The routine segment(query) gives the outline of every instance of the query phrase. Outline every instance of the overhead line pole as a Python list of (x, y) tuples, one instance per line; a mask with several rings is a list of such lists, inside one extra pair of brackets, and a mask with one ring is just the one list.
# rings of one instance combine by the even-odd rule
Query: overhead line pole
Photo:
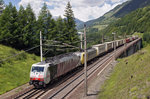
[(104, 41), (104, 34), (102, 34), (102, 44)]
[(116, 58), (116, 33), (113, 32), (112, 34), (114, 35), (114, 61)]
[(43, 57), (42, 48), (42, 34), (40, 30), (40, 51), (41, 59), (41, 63), (43, 61)]
[(85, 96), (87, 96), (87, 51), (86, 38), (86, 25), (84, 23), (84, 53), (85, 51), (84, 60), (84, 67), (85, 81)]
[(83, 34), (85, 33), (79, 32), (78, 33), (80, 36), (80, 49), (83, 49), (83, 45), (82, 40), (83, 42), (82, 38), (83, 40)]
[(82, 36), (83, 34), (81, 32), (81, 49), (83, 49), (82, 40)]
[[(125, 32), (125, 38), (124, 36), (125, 39), (124, 46), (126, 49), (127, 44), (126, 43), (126, 34)], [(125, 51), (125, 57), (127, 54), (125, 49)]]

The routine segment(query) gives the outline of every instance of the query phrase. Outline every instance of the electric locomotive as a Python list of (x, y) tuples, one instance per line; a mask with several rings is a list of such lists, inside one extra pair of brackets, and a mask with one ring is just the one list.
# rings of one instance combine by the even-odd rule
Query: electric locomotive
[(32, 65), (30, 73), (30, 80), (29, 84), (32, 85), (33, 85), (37, 88), (42, 87), (46, 87), (47, 83), (48, 84), (56, 78), (57, 78), (62, 75), (63, 75), (72, 70), (78, 66), (80, 65), (80, 53), (76, 52), (74, 53), (68, 53), (60, 55), (54, 57), (48, 58), (46, 60)]

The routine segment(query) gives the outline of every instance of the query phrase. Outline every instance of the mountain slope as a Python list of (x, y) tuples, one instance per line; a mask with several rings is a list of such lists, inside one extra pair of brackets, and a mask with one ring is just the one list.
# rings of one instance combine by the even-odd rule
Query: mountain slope
[[(109, 18), (113, 17), (114, 14), (124, 6), (128, 3), (128, 1), (124, 3), (115, 7), (115, 8), (111, 10), (102, 16), (96, 19), (85, 22), (82, 24), (81, 24), (76, 28), (81, 29), (83, 28), (83, 24), (86, 24), (88, 28), (89, 27), (90, 27), (94, 25), (97, 25), (105, 23), (104, 20), (105, 22), (108, 18), (109, 21)], [(108, 24), (110, 22), (107, 21), (106, 23)], [(114, 18), (110, 19), (110, 20), (114, 20), (112, 19)]]
[[(120, 18), (133, 11), (139, 8), (142, 8), (148, 5), (150, 5), (150, 0), (131, 0), (126, 2), (125, 2), (122, 4), (117, 6), (113, 9), (102, 16), (96, 19), (88, 21), (84, 23), (85, 25), (86, 23), (87, 27), (91, 27), (92, 28), (94, 26), (98, 25), (98, 26), (102, 25), (106, 25), (106, 26), (111, 23), (114, 22)], [(80, 25), (76, 28), (81, 29), (83, 28), (83, 24), (81, 25)]]
[(77, 27), (84, 22), (80, 20), (76, 18), (75, 17), (75, 22), (77, 26)]
[(150, 0), (132, 0), (121, 9), (116, 13), (113, 15), (116, 17), (122, 17), (127, 14), (137, 9), (138, 8), (142, 8), (148, 5), (150, 5)]
[(117, 32), (118, 35), (122, 35), (126, 33), (128, 35), (130, 35), (135, 32), (142, 32), (140, 33), (150, 32), (150, 27), (149, 29), (150, 23), (150, 6), (145, 6), (147, 7), (137, 9), (137, 10), (132, 12), (124, 17), (115, 22), (111, 24), (103, 30), (103, 33), (108, 34), (112, 35), (110, 34), (113, 32)]

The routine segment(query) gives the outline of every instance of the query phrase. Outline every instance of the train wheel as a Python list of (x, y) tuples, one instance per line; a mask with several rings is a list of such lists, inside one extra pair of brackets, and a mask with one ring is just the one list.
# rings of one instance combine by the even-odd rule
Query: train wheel
[(34, 86), (37, 90), (39, 87), (38, 85), (34, 85)]
[(44, 84), (43, 87), (46, 88), (46, 84)]

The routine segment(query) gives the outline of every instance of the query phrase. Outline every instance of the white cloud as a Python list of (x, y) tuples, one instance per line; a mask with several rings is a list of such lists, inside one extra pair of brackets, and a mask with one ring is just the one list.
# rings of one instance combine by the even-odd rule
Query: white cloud
[[(75, 17), (83, 21), (85, 21), (97, 18), (101, 16), (107, 12), (112, 9), (118, 4), (122, 3), (123, 2), (128, 0), (71, 0), (72, 9), (73, 9)], [(37, 16), (44, 2), (46, 2), (46, 4), (51, 8), (49, 9), (53, 16), (57, 16), (61, 15), (63, 18), (63, 16), (65, 12), (64, 12), (66, 5), (69, 0), (46, 0), (48, 1), (40, 0), (21, 0), (19, 4), (20, 5), (26, 6), (29, 2), (30, 3), (32, 7), (36, 14)]]
[(74, 9), (74, 11), (75, 17), (80, 19), (84, 21), (85, 21), (97, 18), (101, 16), (116, 6), (116, 5), (111, 6), (111, 5), (106, 3), (101, 7), (97, 6), (89, 7), (91, 6), (84, 8), (85, 7), (81, 7)]
[(44, 2), (44, 0), (21, 0), (19, 3), (19, 7), (21, 5), (25, 7), (29, 4), (30, 4), (35, 14), (38, 15), (39, 11), (40, 11), (42, 6)]

